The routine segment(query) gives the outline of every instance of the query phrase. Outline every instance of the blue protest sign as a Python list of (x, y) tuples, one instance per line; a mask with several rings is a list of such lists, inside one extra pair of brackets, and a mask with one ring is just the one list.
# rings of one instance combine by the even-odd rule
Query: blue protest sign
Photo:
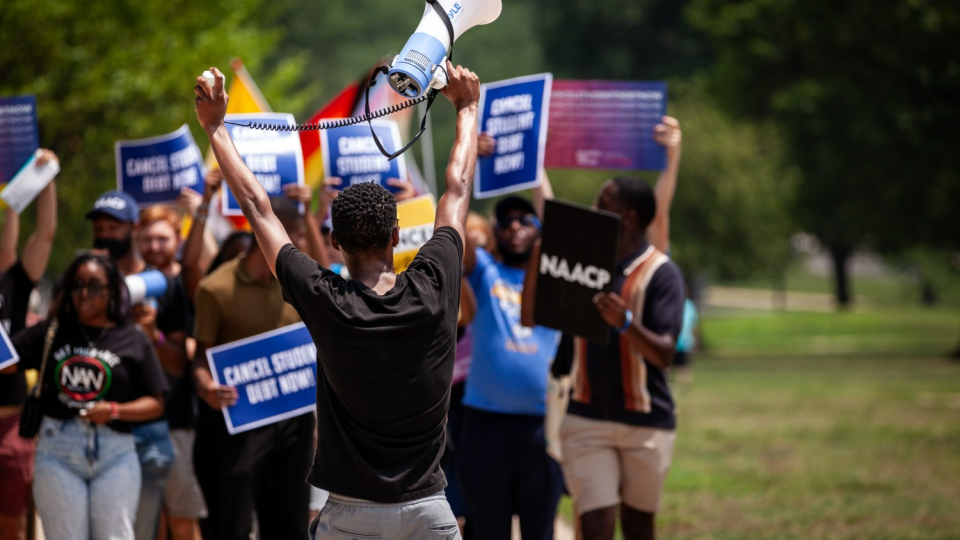
[(115, 147), (117, 183), (118, 190), (128, 193), (141, 205), (175, 202), (182, 188), (186, 187), (201, 191), (205, 169), (201, 153), (193, 138), (188, 126), (184, 123), (176, 132), (151, 138), (126, 141), (117, 141)]
[(0, 97), (0, 184), (10, 181), (39, 147), (39, 139), (35, 96), (31, 95), (24, 96)]
[[(269, 196), (282, 196), (284, 185), (291, 184), (303, 185), (304, 181), (304, 164), (299, 134), (294, 131), (273, 131), (248, 128), (227, 123), (226, 127), (240, 155)], [(294, 118), (291, 114), (281, 113), (226, 114), (226, 121), (245, 124), (251, 122), (270, 125), (294, 125)], [(242, 215), (241, 207), (225, 183), (222, 199), (222, 215), (233, 216)]]
[(548, 122), (552, 75), (547, 73), (485, 84), (481, 86), (479, 131), (490, 134), (496, 141), (496, 149), (493, 156), (478, 159), (474, 187), (474, 197), (485, 198), (539, 186), (539, 171), (543, 164)]
[(228, 430), (231, 435), (311, 412), (316, 403), (316, 348), (308, 331), (302, 322), (279, 329), (208, 349), (207, 357), (212, 376), (217, 384), (236, 387), (239, 396), (235, 406), (223, 408), (223, 412)]
[(6, 329), (4, 325), (0, 325), (0, 370), (19, 362), (19, 357), (8, 336)]
[[(378, 183), (393, 193), (399, 188), (387, 185), (386, 180), (391, 178), (407, 180), (406, 164), (404, 154), (390, 161), (380, 152), (366, 123), (356, 125), (321, 131), (324, 174), (326, 178), (338, 177), (343, 181), (337, 188), (342, 189), (355, 184), (369, 182)], [(402, 147), (400, 135), (396, 122), (385, 120), (374, 120), (372, 124), (377, 137), (387, 152), (393, 153)]]

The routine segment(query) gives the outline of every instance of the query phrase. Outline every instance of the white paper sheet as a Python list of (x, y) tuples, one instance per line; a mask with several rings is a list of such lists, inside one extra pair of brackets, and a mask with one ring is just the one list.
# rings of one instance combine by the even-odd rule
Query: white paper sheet
[(56, 177), (60, 170), (59, 163), (55, 160), (49, 161), (41, 167), (36, 167), (36, 161), (42, 151), (38, 150), (0, 193), (0, 197), (12, 209), (20, 215), (46, 186)]

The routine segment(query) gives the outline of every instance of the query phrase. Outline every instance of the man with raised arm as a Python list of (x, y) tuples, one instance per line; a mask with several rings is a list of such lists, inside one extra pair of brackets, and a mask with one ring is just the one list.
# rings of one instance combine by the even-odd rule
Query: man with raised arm
[(393, 272), (393, 249), (400, 242), (395, 200), (387, 190), (373, 183), (347, 187), (332, 204), (333, 245), (342, 252), (351, 277), (348, 281), (297, 251), (271, 210), (267, 195), (238, 154), (223, 124), (227, 103), (223, 74), (211, 67), (216, 79), (212, 87), (198, 76), (196, 111), (230, 188), (238, 200), (283, 291), (284, 299), (296, 308), (313, 337), (318, 351), (317, 413), (319, 422), (319, 442), (309, 482), (332, 493), (326, 507), (310, 526), (311, 537), (460, 538), (456, 521), (442, 493), (447, 481), (439, 465), (445, 441), (445, 425), (454, 361), (464, 233), (477, 152), (477, 107), (480, 80), (471, 71), (448, 64), (449, 83), (443, 93), (457, 109), (457, 131), (446, 173), (446, 189), (438, 204), (434, 234), (403, 274)]

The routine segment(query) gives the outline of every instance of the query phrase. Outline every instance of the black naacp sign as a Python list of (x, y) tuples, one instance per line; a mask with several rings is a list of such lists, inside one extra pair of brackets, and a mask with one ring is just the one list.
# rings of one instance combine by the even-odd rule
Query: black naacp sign
[(620, 230), (620, 219), (618, 215), (560, 201), (546, 201), (543, 224), (542, 243), (539, 265), (534, 316), (536, 323), (596, 342), (606, 344), (610, 334), (610, 327), (600, 316), (592, 300), (597, 293), (611, 291), (616, 264)]

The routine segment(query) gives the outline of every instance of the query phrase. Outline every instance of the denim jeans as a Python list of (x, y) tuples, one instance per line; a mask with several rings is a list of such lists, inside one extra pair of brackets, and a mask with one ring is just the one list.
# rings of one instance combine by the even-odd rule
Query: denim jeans
[(175, 453), (169, 434), (168, 422), (164, 419), (158, 421), (133, 426), (133, 434), (142, 474), (142, 478), (138, 509), (136, 513), (135, 532), (135, 540), (154, 540), (158, 529), (167, 481), (175, 458)]
[(33, 490), (37, 510), (42, 521), (47, 540), (132, 540), (134, 536), (133, 527), (140, 490), (141, 476), (133, 435), (117, 432), (106, 426), (97, 426), (80, 419), (58, 420), (45, 417), (42, 422), (36, 452), (36, 460)]

